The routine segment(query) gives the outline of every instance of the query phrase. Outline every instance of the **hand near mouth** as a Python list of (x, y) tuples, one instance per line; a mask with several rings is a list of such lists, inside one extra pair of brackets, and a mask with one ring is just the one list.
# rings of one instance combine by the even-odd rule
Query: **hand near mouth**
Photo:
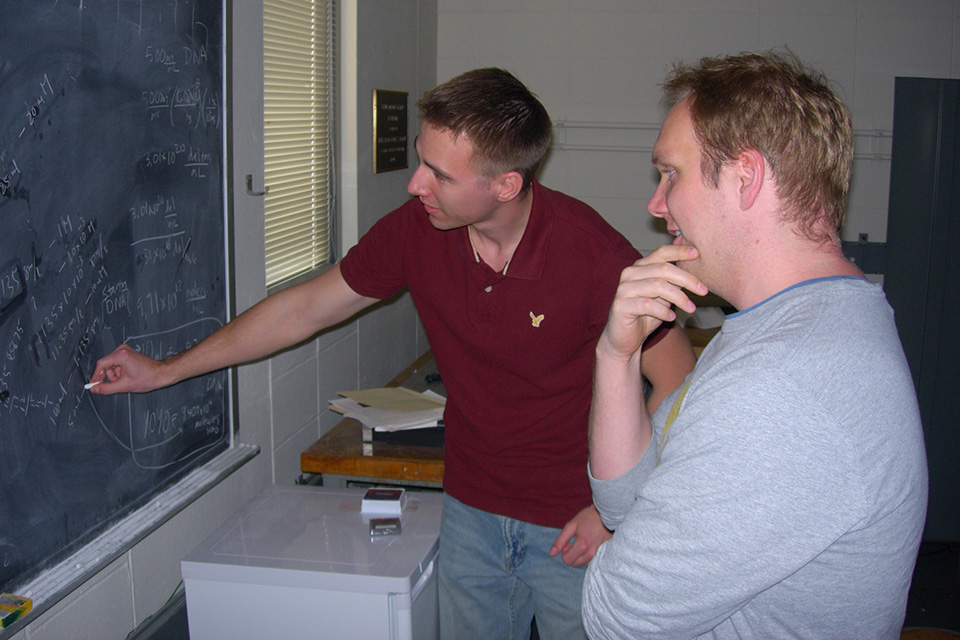
[(646, 338), (664, 322), (673, 321), (676, 317), (673, 305), (690, 313), (697, 309), (684, 290), (703, 296), (708, 292), (706, 285), (694, 275), (677, 266), (675, 262), (693, 260), (700, 256), (697, 249), (688, 245), (664, 245), (625, 269), (622, 273), (616, 295), (612, 304), (607, 324), (597, 348), (622, 358), (628, 358), (638, 351)]

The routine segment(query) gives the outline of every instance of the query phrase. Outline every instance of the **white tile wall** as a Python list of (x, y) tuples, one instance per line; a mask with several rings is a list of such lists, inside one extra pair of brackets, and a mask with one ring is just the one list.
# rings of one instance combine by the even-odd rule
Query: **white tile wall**
[(359, 357), (359, 388), (368, 388), (381, 386), (401, 372), (428, 348), (423, 344), (417, 344), (418, 328), (417, 314), (409, 294), (405, 294), (399, 298), (382, 305), (374, 305), (371, 312), (362, 314), (358, 319), (360, 344)]
[(52, 639), (65, 640), (85, 640), (93, 638), (123, 638), (134, 625), (131, 603), (131, 590), (132, 582), (127, 556), (122, 556), (75, 592), (67, 599), (60, 602), (47, 612), (39, 622), (27, 627), (26, 638), (30, 640)]
[[(235, 491), (219, 493), (208, 492), (165, 524), (163, 529), (155, 531), (127, 554), (133, 585), (135, 623), (140, 624), (160, 609), (172, 595), (181, 578), (179, 562), (164, 562), (169, 558), (183, 558), (206, 537), (206, 533), (211, 527), (215, 528), (245, 503), (245, 499), (239, 497), (240, 491)], [(240, 475), (232, 475), (224, 481), (225, 489), (242, 485)]]
[[(879, 130), (890, 136), (895, 75), (957, 77), (960, 72), (960, 0), (681, 0), (667, 3), (650, 0), (576, 0), (521, 2), (509, 0), (439, 0), (438, 74), (440, 82), (471, 68), (489, 65), (504, 66), (518, 75), (544, 102), (555, 121), (633, 122), (658, 125), (664, 115), (658, 86), (675, 60), (693, 61), (700, 57), (787, 46), (830, 78), (851, 109), (856, 130)], [(646, 170), (650, 150), (642, 143), (637, 153), (554, 150), (540, 175), (544, 183), (589, 202), (645, 253), (668, 240), (656, 224), (645, 219), (645, 204), (653, 189)], [(853, 240), (867, 232), (871, 241), (885, 241), (889, 159), (857, 158), (844, 239)], [(596, 133), (598, 144), (611, 132)]]
[[(327, 432), (340, 421), (341, 416), (327, 409), (327, 401), (335, 397), (338, 392), (358, 388), (359, 384), (358, 342), (357, 333), (354, 331), (339, 341), (329, 346), (322, 351), (319, 365), (319, 384), (320, 394), (319, 399), (321, 403), (320, 435)], [(328, 365), (332, 362), (339, 363), (335, 368)]]
[(317, 392), (318, 386), (318, 365), (316, 344), (312, 341), (306, 345), (287, 352), (273, 359), (274, 374), (272, 380), (272, 416), (274, 440), (274, 447), (289, 438), (294, 431), (312, 423), (315, 431), (320, 408)]
[[(302, 370), (302, 366), (292, 369), (274, 381), (274, 456), (275, 472), (274, 483), (291, 485), (300, 474), (300, 454), (321, 436), (338, 423), (343, 417), (329, 410), (327, 401), (336, 396), (337, 392), (357, 388), (358, 373), (356, 331), (351, 331), (341, 340), (320, 351), (318, 357), (304, 360), (304, 366), (314, 366), (312, 380), (313, 388), (297, 391), (306, 395), (297, 396), (292, 394), (283, 399), (278, 392), (277, 386), (283, 384), (283, 379)], [(313, 404), (314, 398), (318, 404), (318, 412), (309, 416), (305, 411), (294, 407), (284, 410), (279, 404)]]

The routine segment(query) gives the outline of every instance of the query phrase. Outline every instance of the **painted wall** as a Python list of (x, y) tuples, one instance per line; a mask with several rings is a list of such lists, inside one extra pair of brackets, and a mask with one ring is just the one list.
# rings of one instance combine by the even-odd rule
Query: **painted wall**
[(644, 253), (668, 241), (662, 225), (645, 213), (655, 183), (648, 158), (662, 118), (659, 85), (674, 61), (694, 61), (701, 57), (786, 46), (831, 78), (852, 111), (857, 136), (855, 170), (844, 240), (855, 240), (865, 232), (871, 241), (885, 241), (894, 77), (900, 75), (955, 77), (960, 73), (960, 5), (956, 0), (686, 0), (675, 2), (637, 0), (439, 0), (438, 82), (478, 66), (502, 66), (514, 72), (542, 99), (557, 125), (557, 141), (540, 177), (544, 183), (589, 202)]
[[(340, 420), (326, 409), (327, 400), (343, 389), (384, 384), (428, 347), (409, 297), (405, 294), (274, 358), (239, 368), (239, 440), (261, 447), (259, 455), (12, 637), (16, 640), (63, 639), (121, 639), (164, 605), (180, 581), (180, 559), (268, 483), (293, 484), (299, 474), (299, 453)], [(343, 188), (352, 192), (343, 200), (355, 203), (345, 220), (345, 237), (358, 237), (380, 216), (403, 202), (416, 159), (411, 143), (409, 170), (373, 175), (371, 154), (358, 151), (372, 148), (372, 90), (378, 88), (409, 92), (411, 100), (410, 132), (414, 132), (417, 120), (414, 105), (417, 96), (436, 82), (436, 0), (343, 0), (341, 20), (354, 30), (344, 38), (354, 46), (344, 54), (351, 93), (342, 97), (349, 108), (357, 110), (354, 129), (340, 134), (356, 152), (343, 173), (351, 178)], [(262, 3), (251, 2), (232, 3), (232, 32), (233, 134), (232, 161), (236, 307), (239, 313), (265, 297), (263, 200), (245, 194), (245, 174), (255, 175), (254, 185), (262, 185), (263, 165), (262, 112)]]
[[(371, 0), (359, 3), (358, 19), (364, 28), (360, 30), (357, 45), (358, 182), (358, 234), (362, 235), (382, 216), (400, 205), (409, 198), (406, 187), (417, 164), (413, 141), (418, 132), (419, 120), (416, 102), (421, 94), (436, 85), (437, 37), (437, 0), (422, 0), (399, 2), (388, 0)], [(390, 304), (392, 312), (382, 313), (378, 304), (375, 312), (362, 316), (359, 321), (359, 384), (361, 388), (376, 386), (394, 376), (429, 347), (409, 294)], [(408, 169), (373, 174), (372, 100), (374, 88), (408, 93)]]

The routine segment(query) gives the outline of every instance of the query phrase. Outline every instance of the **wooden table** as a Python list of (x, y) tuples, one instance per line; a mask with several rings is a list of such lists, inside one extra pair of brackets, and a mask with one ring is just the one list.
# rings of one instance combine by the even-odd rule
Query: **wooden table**
[[(345, 418), (301, 454), (301, 471), (306, 474), (319, 474), (325, 485), (343, 486), (351, 480), (381, 484), (407, 484), (413, 486), (441, 487), (444, 466), (443, 447), (403, 445), (375, 442), (363, 443), (360, 422), (351, 418)], [(432, 352), (428, 350), (386, 386), (404, 386), (421, 392), (430, 388), (446, 397), (442, 383), (428, 384), (424, 379), (427, 374), (436, 373)], [(687, 328), (686, 332), (697, 354), (718, 329), (699, 329)]]
[[(441, 486), (444, 466), (443, 457), (443, 447), (403, 445), (376, 442), (366, 443), (362, 441), (361, 424), (355, 419), (345, 418), (330, 431), (301, 453), (301, 472), (309, 474), (321, 474), (325, 485), (343, 485), (352, 480), (381, 484), (399, 484), (437, 487)], [(427, 351), (390, 382), (386, 386), (403, 386), (422, 391), (433, 386), (423, 381), (427, 374), (436, 372), (431, 351)], [(441, 388), (443, 383), (435, 383)]]

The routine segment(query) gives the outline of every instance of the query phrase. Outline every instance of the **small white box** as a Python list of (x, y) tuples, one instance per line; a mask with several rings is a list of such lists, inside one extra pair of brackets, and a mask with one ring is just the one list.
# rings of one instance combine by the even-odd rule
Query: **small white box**
[(362, 513), (370, 514), (395, 515), (397, 516), (402, 515), (407, 499), (406, 492), (403, 488), (381, 487), (375, 487), (367, 490), (364, 495), (361, 508)]

